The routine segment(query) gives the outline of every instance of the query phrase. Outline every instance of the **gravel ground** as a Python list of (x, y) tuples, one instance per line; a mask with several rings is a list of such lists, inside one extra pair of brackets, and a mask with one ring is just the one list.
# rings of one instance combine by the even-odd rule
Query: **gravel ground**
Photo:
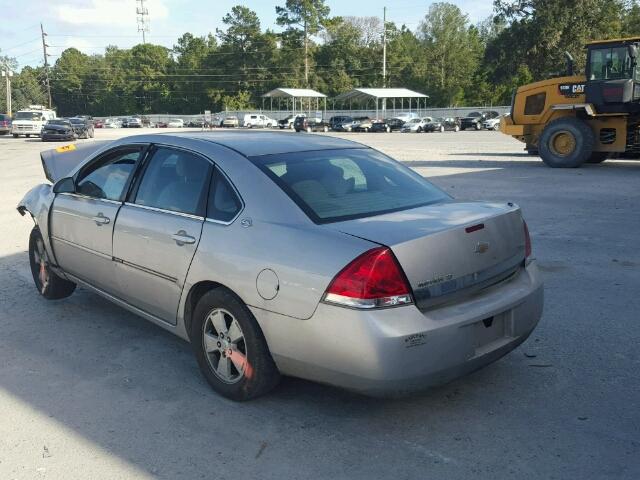
[[(546, 309), (539, 327), (525, 344), (495, 364), (452, 383), (417, 396), (398, 400), (371, 399), (297, 379), (285, 379), (271, 395), (242, 405), (220, 398), (207, 387), (185, 342), (80, 288), (70, 299), (51, 303), (37, 296), (28, 268), (27, 243), (31, 222), (17, 214), (14, 207), (27, 190), (44, 179), (37, 152), (53, 147), (33, 139), (0, 138), (0, 458), (0, 479), (84, 479), (177, 478), (450, 479), (640, 479), (640, 357), (638, 351), (640, 336), (640, 189), (640, 162), (611, 161), (574, 170), (551, 170), (537, 158), (524, 156), (522, 145), (494, 131), (435, 134), (344, 134), (402, 160), (458, 198), (513, 201), (523, 206), (546, 283)], [(96, 130), (97, 138), (113, 138), (140, 131)]]

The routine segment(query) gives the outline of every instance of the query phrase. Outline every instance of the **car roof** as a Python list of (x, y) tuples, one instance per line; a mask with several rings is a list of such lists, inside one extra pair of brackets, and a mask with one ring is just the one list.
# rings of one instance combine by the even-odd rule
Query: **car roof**
[(196, 132), (174, 133), (162, 133), (147, 135), (146, 139), (154, 136), (187, 138), (215, 143), (234, 150), (247, 157), (308, 151), (353, 148), (369, 148), (359, 143), (330, 136), (302, 134), (283, 132), (243, 132)]

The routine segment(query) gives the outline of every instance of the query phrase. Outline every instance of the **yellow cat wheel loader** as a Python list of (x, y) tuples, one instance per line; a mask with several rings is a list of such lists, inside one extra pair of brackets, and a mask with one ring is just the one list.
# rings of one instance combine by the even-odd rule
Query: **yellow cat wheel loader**
[(640, 156), (640, 68), (638, 61), (640, 37), (592, 42), (587, 45), (587, 62), (584, 75), (574, 75), (574, 60), (567, 52), (567, 75), (519, 87), (513, 97), (510, 114), (501, 119), (500, 131), (525, 143), (527, 151), (531, 154), (538, 154), (548, 166), (558, 168), (574, 168), (586, 163), (599, 163), (607, 159), (610, 155), (623, 153), (627, 156)]

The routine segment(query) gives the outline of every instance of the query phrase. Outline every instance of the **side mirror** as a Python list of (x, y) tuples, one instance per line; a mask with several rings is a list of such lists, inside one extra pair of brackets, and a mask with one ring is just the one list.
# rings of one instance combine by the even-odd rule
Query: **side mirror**
[(54, 184), (53, 189), (53, 193), (57, 194), (60, 193), (75, 193), (75, 185), (74, 181), (72, 177), (67, 177), (61, 179)]

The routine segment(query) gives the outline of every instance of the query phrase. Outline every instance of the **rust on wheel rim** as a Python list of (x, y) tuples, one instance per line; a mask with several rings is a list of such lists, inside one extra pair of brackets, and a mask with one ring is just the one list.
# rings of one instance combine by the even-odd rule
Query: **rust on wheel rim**
[(576, 147), (576, 140), (573, 134), (567, 131), (560, 131), (553, 135), (550, 141), (550, 147), (554, 154), (563, 157), (567, 156), (571, 154), (575, 151)]

